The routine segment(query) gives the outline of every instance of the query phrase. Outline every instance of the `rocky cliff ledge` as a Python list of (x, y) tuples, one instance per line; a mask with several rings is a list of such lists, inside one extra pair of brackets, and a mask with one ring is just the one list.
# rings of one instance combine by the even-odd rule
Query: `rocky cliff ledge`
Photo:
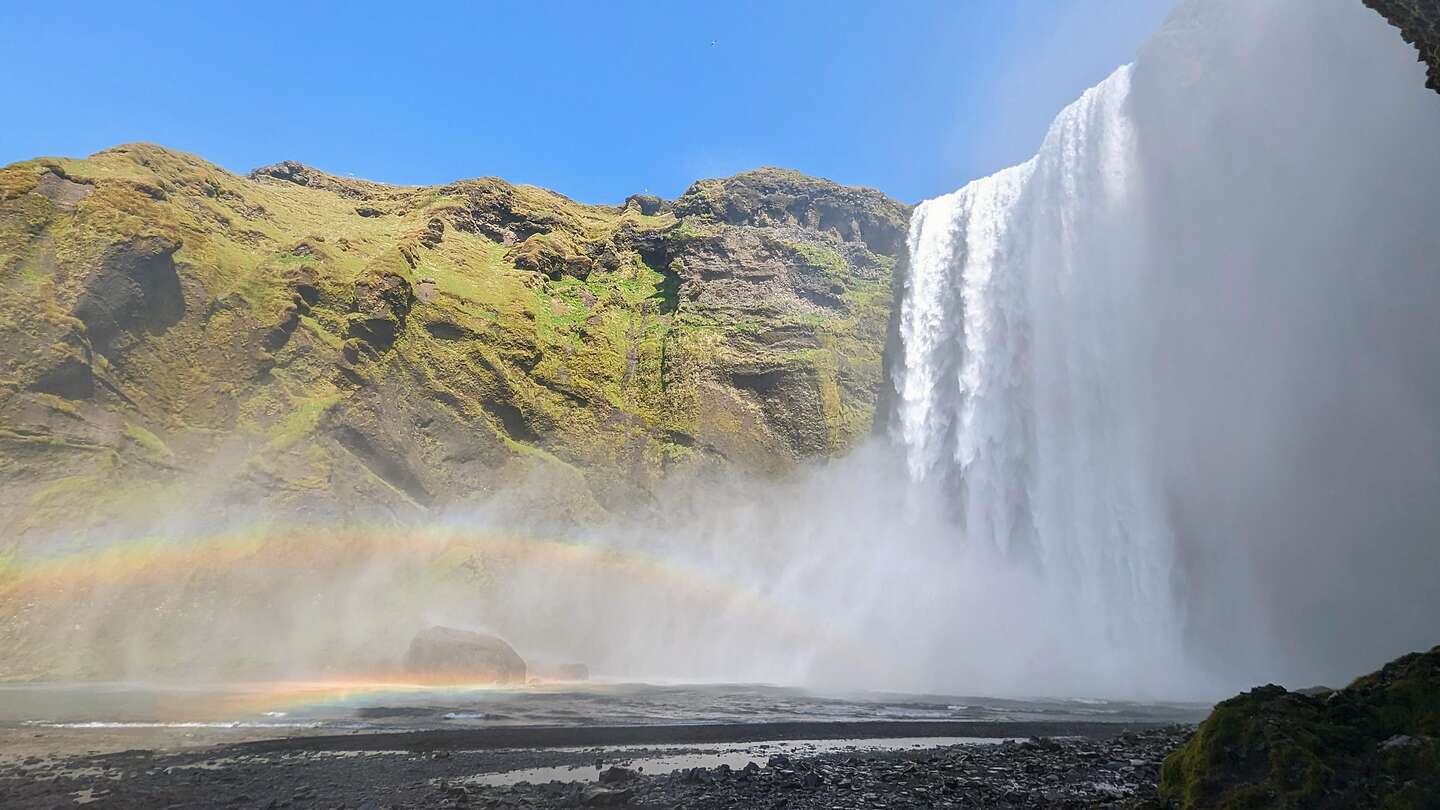
[(418, 510), (484, 496), (525, 477), (547, 481), (544, 508), (578, 515), (647, 493), (670, 470), (731, 466), (768, 473), (846, 448), (870, 429), (879, 391), (893, 267), (903, 251), (908, 207), (878, 193), (771, 168), (695, 184), (675, 202), (637, 194), (619, 206), (583, 205), (546, 190), (486, 178), (430, 187), (400, 187), (338, 177), (289, 161), (237, 176), (193, 156), (148, 144), (119, 146), (82, 160), (44, 158), (0, 168), (0, 536), (16, 537), (59, 525), (99, 525), (164, 510), (286, 508), (343, 514), (358, 509)]
[(1427, 87), (1440, 93), (1440, 0), (1364, 0), (1365, 5), (1379, 12), (1393, 25), (1398, 28), (1405, 41), (1415, 46), (1419, 52), (1420, 59), (1429, 66)]

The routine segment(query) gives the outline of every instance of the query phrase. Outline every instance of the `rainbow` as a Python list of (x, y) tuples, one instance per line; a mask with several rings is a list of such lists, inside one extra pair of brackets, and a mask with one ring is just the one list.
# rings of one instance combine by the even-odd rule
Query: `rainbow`
[[(808, 648), (819, 640), (841, 650), (852, 646), (831, 637), (827, 628), (777, 606), (749, 585), (726, 581), (694, 567), (637, 550), (468, 525), (454, 522), (410, 526), (363, 524), (345, 526), (267, 525), (227, 529), (197, 536), (146, 535), (78, 549), (36, 543), (0, 561), (0, 629), (20, 611), (61, 621), (70, 605), (86, 603), (90, 596), (121, 588), (161, 594), (197, 576), (223, 581), (227, 577), (281, 570), (291, 574), (342, 569), (359, 561), (412, 566), (420, 575), (442, 579), (462, 571), (476, 556), (557, 571), (557, 576), (603, 573), (615, 581), (676, 593), (740, 620), (761, 622), (770, 631)], [(265, 695), (252, 708), (282, 708), (326, 701), (343, 702), (364, 694), (438, 688), (481, 689), (477, 684), (429, 682), (409, 674), (362, 672), (310, 680), (301, 678), (238, 691), (236, 695)]]
[(46, 551), (43, 544), (32, 544), (0, 563), (0, 590), (48, 590), (64, 585), (159, 578), (201, 570), (221, 569), (249, 561), (297, 565), (330, 563), (367, 554), (425, 558), (442, 565), (474, 550), (505, 554), (568, 566), (600, 566), (620, 568), (642, 580), (673, 582), (697, 594), (712, 594), (764, 606), (762, 598), (750, 587), (723, 581), (670, 560), (634, 550), (540, 537), (521, 533), (449, 526), (387, 526), (358, 524), (344, 527), (299, 526), (234, 529), (198, 536), (145, 535), (80, 549)]

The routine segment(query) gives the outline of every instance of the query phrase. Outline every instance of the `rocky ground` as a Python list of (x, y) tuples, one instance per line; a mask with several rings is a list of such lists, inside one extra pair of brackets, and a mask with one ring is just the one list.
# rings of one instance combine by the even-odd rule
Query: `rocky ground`
[[(1102, 738), (1046, 738), (907, 751), (830, 753), (813, 756), (764, 755), (764, 746), (754, 746), (755, 759), (744, 766), (695, 767), (657, 775), (640, 773), (641, 762), (650, 757), (698, 754), (697, 749), (665, 748), (607, 753), (603, 748), (409, 751), (273, 751), (246, 746), (168, 754), (144, 750), (66, 758), (18, 757), (0, 762), (0, 791), (4, 806), (19, 808), (97, 807), (372, 808), (472, 808), (623, 807), (652, 808), (922, 808), (1130, 807), (1152, 797), (1162, 758), (1187, 738), (1187, 727), (1122, 732)], [(573, 780), (493, 785), (495, 773), (524, 768), (575, 766)]]
[(1146, 799), (1153, 793), (1161, 759), (1185, 737), (1184, 728), (1126, 733), (1106, 741), (1038, 739), (1015, 743), (961, 745), (911, 752), (825, 755), (811, 758), (771, 757), (763, 766), (755, 762), (737, 770), (725, 765), (710, 769), (697, 768), (648, 777), (618, 765), (601, 772), (598, 784), (559, 783), (498, 787), (444, 786), (439, 806), (512, 808), (586, 806), (628, 806), (654, 808), (709, 808), (736, 807), (799, 810), (806, 808), (931, 808), (1127, 807)]

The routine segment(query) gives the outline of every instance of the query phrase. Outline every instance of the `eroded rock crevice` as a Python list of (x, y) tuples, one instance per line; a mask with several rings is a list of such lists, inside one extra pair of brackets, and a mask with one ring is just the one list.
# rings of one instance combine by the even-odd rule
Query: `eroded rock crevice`
[(180, 246), (177, 242), (157, 237), (141, 237), (116, 246), (106, 255), (99, 270), (86, 279), (84, 289), (75, 306), (74, 315), (85, 325), (87, 337), (96, 351), (109, 355), (122, 335), (143, 332), (160, 333), (178, 323), (186, 313), (184, 296), (173, 256)]

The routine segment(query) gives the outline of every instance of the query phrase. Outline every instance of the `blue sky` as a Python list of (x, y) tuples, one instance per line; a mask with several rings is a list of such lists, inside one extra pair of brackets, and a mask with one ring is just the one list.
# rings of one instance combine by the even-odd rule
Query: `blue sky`
[(333, 172), (389, 182), (431, 183), (486, 174), (546, 186), (587, 202), (616, 202), (639, 190), (673, 198), (693, 180), (765, 165), (787, 166), (848, 183), (871, 185), (913, 203), (1030, 156), (1057, 110), (1125, 61), (1161, 20), (1171, 0), (904, 0), (864, 2), (629, 2), (625, 0), (444, 3), (24, 3), (0, 0), (0, 48), (8, 74), (0, 84), (0, 164), (42, 155), (83, 155), (121, 142), (146, 140), (197, 153), (236, 172), (290, 158)]

